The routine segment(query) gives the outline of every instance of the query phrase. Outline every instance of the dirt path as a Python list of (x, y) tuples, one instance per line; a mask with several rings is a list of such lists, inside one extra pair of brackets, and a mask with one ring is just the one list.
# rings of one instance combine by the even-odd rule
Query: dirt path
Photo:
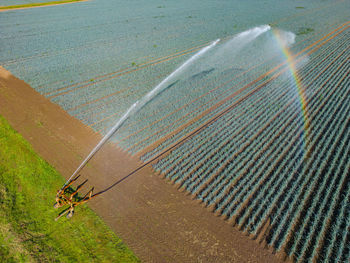
[[(90, 205), (136, 254), (144, 262), (269, 262), (281, 262), (274, 255), (244, 234), (231, 226), (185, 194), (178, 191), (170, 184), (153, 173), (150, 167), (145, 167), (130, 176), (99, 197), (91, 201)], [(71, 116), (58, 106), (39, 94), (23, 81), (17, 79), (0, 66), (0, 114), (4, 116), (16, 130), (20, 132), (33, 146), (35, 150), (61, 173), (68, 178), (82, 160), (100, 139), (100, 136)], [(138, 161), (115, 147), (107, 145), (82, 172), (83, 177), (89, 177), (89, 183), (95, 186), (96, 191), (103, 190), (132, 172), (136, 168), (141, 165)], [(56, 193), (52, 193), (53, 200)]]

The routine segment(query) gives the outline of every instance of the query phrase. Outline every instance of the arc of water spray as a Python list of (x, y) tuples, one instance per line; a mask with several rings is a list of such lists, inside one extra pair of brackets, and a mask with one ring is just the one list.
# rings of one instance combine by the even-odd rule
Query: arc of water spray
[(135, 102), (124, 114), (118, 121), (110, 130), (101, 140), (83, 161), (80, 165), (66, 182), (62, 187), (61, 190), (78, 174), (87, 163), (96, 153), (113, 134), (117, 131), (128, 118), (139, 111), (143, 107), (167, 87), (165, 84), (180, 72), (197, 59), (205, 53), (216, 45), (221, 39), (217, 39), (207, 46), (203, 48), (191, 57), (173, 72), (169, 75), (163, 80), (153, 89), (148, 93), (140, 100)]

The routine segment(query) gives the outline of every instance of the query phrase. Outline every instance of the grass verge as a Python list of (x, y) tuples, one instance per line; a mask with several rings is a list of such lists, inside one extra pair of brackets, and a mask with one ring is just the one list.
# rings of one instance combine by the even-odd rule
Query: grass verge
[(53, 221), (58, 211), (53, 209), (53, 198), (58, 187), (64, 183), (64, 178), (47, 163), (37, 155), (23, 137), (12, 129), (4, 118), (0, 116), (0, 262), (136, 262), (140, 262), (114, 233), (109, 229), (97, 215), (84, 204), (71, 220), (62, 217), (59, 221)]
[(87, 1), (85, 0), (64, 0), (60, 1), (54, 1), (38, 3), (32, 3), (16, 5), (6, 6), (0, 6), (0, 10), (16, 9), (20, 9), (27, 8), (45, 6), (50, 5), (54, 5), (70, 3), (76, 2)]

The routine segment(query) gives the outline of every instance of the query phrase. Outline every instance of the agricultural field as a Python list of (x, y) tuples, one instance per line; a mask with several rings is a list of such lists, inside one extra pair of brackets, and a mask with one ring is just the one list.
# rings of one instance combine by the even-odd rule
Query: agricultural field
[(216, 212), (231, 220), (256, 238), (268, 223), (268, 229), (264, 234), (264, 240), (278, 250), (282, 249), (298, 261), (309, 261), (317, 257), (316, 262), (322, 262), (327, 259), (336, 262), (348, 262), (350, 249), (349, 216), (350, 129), (349, 94), (349, 48), (348, 44), (349, 40), (349, 27), (344, 26), (333, 34), (340, 33), (335, 40), (330, 40), (334, 35), (330, 35), (325, 41), (329, 40), (307, 63), (298, 69), (298, 76), (289, 76), (282, 80), (286, 65), (278, 70), (270, 78), (247, 84), (245, 91), (218, 106), (214, 105), (213, 110), (199, 119), (199, 132), (190, 123), (172, 137), (159, 144), (156, 148), (142, 156), (145, 160), (152, 158), (168, 146), (177, 141), (179, 137), (195, 131), (191, 138), (179, 139), (184, 142), (156, 164), (155, 168), (180, 187), (190, 192)]
[[(164, 1), (160, 0), (136, 1), (91, 0), (75, 4), (0, 12), (0, 65), (28, 83), (38, 92), (100, 134), (104, 136), (131, 105), (140, 100), (165, 78), (190, 59), (191, 63), (164, 83), (164, 90), (136, 114), (131, 116), (111, 140), (128, 153), (153, 166), (154, 170), (197, 199), (214, 212), (252, 237), (298, 262), (348, 262), (350, 255), (350, 65), (350, 2), (345, 0), (239, 1)], [(199, 55), (209, 44), (213, 47)], [(0, 0), (0, 7), (10, 1)]]

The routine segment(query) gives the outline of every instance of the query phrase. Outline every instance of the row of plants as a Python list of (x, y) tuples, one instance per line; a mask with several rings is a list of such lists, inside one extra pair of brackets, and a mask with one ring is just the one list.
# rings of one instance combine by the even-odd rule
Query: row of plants
[[(130, 140), (133, 146), (126, 149), (132, 153), (138, 152), (158, 139), (173, 131), (182, 124), (186, 123), (189, 119), (194, 118), (214, 104), (213, 101), (209, 99), (210, 100), (205, 102), (194, 109), (188, 109), (185, 115), (179, 114), (177, 118), (170, 116), (170, 120), (162, 118), (164, 125), (157, 129), (157, 127), (149, 127), (158, 131), (150, 135), (146, 133), (146, 138), (141, 132), (135, 136)], [(157, 146), (157, 149), (147, 152), (141, 159), (146, 160), (160, 152), (180, 138), (187, 132), (189, 132), (197, 127), (226, 107), (238, 100), (256, 87), (253, 85), (247, 89), (246, 89), (236, 96), (219, 107), (203, 116), (200, 120), (176, 134), (174, 134), (171, 138)], [(239, 88), (256, 79), (261, 75), (262, 70), (266, 70), (265, 65), (268, 69), (270, 64), (275, 66), (276, 60), (270, 58), (269, 63), (265, 62), (260, 66), (264, 67), (251, 71), (249, 70), (243, 74), (239, 75), (239, 78), (233, 78), (233, 84), (229, 81), (225, 83), (231, 86), (227, 87), (224, 84), (224, 87), (218, 86), (221, 88), (226, 88), (220, 94), (214, 94), (215, 102), (222, 100), (234, 93)], [(267, 79), (264, 78), (259, 80), (259, 83), (264, 83)], [(310, 49), (316, 48), (323, 49), (323, 47), (316, 46)], [(196, 103), (191, 106), (195, 107)], [(177, 97), (175, 93), (173, 97)], [(182, 94), (180, 91), (178, 94)]]
[[(174, 150), (154, 166), (170, 180), (194, 195), (216, 211), (228, 218), (235, 218), (235, 222), (245, 230), (256, 236), (261, 232), (266, 223), (270, 224), (265, 240), (277, 250), (283, 249), (297, 261), (307, 261), (315, 258), (326, 259), (334, 256), (338, 262), (343, 262), (349, 253), (346, 241), (350, 238), (347, 229), (343, 227), (349, 222), (346, 202), (342, 198), (348, 198), (344, 187), (349, 183), (348, 175), (349, 137), (349, 80), (348, 50), (346, 42), (349, 38), (349, 32), (345, 32), (318, 50), (305, 65), (297, 69), (308, 111), (301, 113), (299, 95), (293, 92), (295, 83), (285, 74), (280, 75), (257, 92)], [(307, 123), (303, 114), (307, 114)], [(154, 151), (149, 157), (158, 152)], [(330, 241), (325, 241), (326, 236)], [(339, 244), (333, 247), (333, 243)]]
[[(192, 150), (185, 149), (187, 150), (181, 150), (183, 148), (181, 147), (180, 147), (174, 151), (175, 154), (170, 155), (172, 156), (184, 156), (184, 154), (189, 152), (193, 152), (193, 149), (197, 149), (198, 145), (202, 147), (204, 147), (208, 148), (208, 146), (206, 146), (207, 138), (207, 134), (216, 134), (219, 129), (220, 131), (220, 124), (216, 123), (201, 133), (203, 136), (198, 135), (193, 138), (190, 142), (186, 142), (186, 145), (190, 145), (187, 147)], [(254, 112), (253, 112), (247, 116), (255, 116), (262, 108), (260, 107), (266, 107), (266, 105), (261, 106), (259, 107), (255, 104), (256, 100), (256, 96), (252, 97), (253, 104), (250, 104), (253, 106)], [(226, 119), (227, 118), (223, 119), (223, 123), (227, 123), (227, 125), (232, 129), (229, 130), (235, 131), (236, 128), (229, 123), (228, 124)], [(240, 116), (238, 113), (239, 113), (239, 108), (238, 106), (235, 110), (234, 114), (236, 114), (236, 118)], [(171, 162), (173, 166), (177, 165), (177, 164), (174, 159), (170, 159), (170, 164)], [(264, 94), (257, 93), (257, 98), (261, 98)], [(248, 122), (249, 121), (245, 120), (243, 125), (247, 125)], [(165, 172), (166, 172), (168, 177), (172, 175), (171, 174), (170, 175), (166, 169)], [(221, 139), (228, 137), (226, 136), (221, 136)], [(198, 157), (197, 160), (201, 160), (201, 156)], [(269, 96), (274, 97), (274, 94), (270, 94)], [(210, 137), (214, 139), (213, 140), (217, 141), (217, 139), (212, 137)], [(278, 88), (275, 92), (275, 93), (279, 92)], [(242, 133), (239, 130), (238, 134)], [(192, 158), (196, 158), (193, 155)], [(184, 171), (180, 171), (180, 175), (182, 172)], [(208, 143), (211, 145), (211, 142)], [(180, 150), (182, 151), (180, 153), (179, 150)], [(210, 146), (214, 148), (216, 147)], [(164, 167), (162, 167), (163, 171)], [(254, 127), (253, 129), (250, 130), (254, 130)], [(246, 115), (245, 118), (247, 118)], [(284, 94), (286, 93), (281, 93)], [(284, 103), (279, 103), (282, 104)], [(237, 130), (236, 133), (237, 135)]]

